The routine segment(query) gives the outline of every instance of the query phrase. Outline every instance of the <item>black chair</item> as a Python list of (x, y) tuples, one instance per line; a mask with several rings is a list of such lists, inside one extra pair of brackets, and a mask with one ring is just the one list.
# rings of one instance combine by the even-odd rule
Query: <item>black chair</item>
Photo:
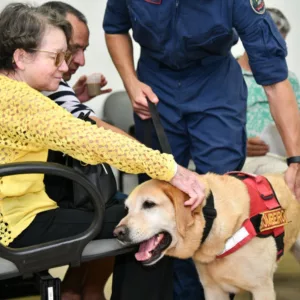
[[(0, 245), (0, 280), (22, 276), (24, 278), (37, 278), (39, 283), (40, 289), (41, 299), (57, 300), (60, 299), (60, 280), (51, 277), (47, 270), (55, 267), (68, 265), (73, 266), (78, 266), (82, 262), (108, 256), (112, 256), (132, 251), (133, 247), (124, 247), (116, 239), (91, 240), (101, 231), (104, 213), (104, 206), (103, 201), (99, 201), (102, 197), (100, 192), (82, 175), (76, 172), (72, 169), (55, 163), (33, 162), (27, 162), (25, 163), (11, 163), (0, 166), (0, 178), (6, 176), (21, 174), (47, 174), (64, 177), (79, 184), (90, 194), (95, 210), (95, 217), (89, 228), (84, 232), (66, 239), (62, 239), (51, 242), (25, 248), (18, 249), (14, 249)], [(0, 290), (0, 299), (4, 299), (1, 296)]]

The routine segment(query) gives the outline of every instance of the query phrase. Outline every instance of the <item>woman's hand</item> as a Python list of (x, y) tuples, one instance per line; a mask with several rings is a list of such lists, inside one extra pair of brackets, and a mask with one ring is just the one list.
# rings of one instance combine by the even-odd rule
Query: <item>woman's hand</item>
[(194, 172), (182, 167), (178, 165), (177, 171), (175, 175), (171, 180), (170, 183), (185, 193), (189, 195), (190, 199), (185, 202), (185, 206), (191, 206), (191, 210), (193, 210), (204, 200), (205, 194), (205, 188), (204, 184), (199, 181), (199, 175), (198, 175)]

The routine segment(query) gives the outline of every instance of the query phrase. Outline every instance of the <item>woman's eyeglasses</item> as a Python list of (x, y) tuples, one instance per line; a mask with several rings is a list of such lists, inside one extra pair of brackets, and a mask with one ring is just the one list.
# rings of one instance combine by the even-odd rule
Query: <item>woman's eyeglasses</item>
[(68, 66), (71, 61), (72, 57), (72, 53), (69, 51), (63, 52), (65, 51), (57, 52), (49, 51), (45, 50), (35, 49), (30, 49), (37, 52), (41, 52), (53, 54), (55, 55), (55, 61), (54, 63), (56, 67), (60, 67), (65, 60)]

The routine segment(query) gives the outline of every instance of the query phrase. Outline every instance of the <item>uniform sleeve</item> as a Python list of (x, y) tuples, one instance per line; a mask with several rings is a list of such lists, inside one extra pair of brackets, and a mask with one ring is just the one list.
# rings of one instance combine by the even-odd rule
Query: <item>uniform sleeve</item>
[(233, 0), (233, 26), (237, 31), (249, 57), (249, 62), (254, 76), (257, 83), (261, 85), (270, 85), (287, 79), (288, 75), (288, 71), (285, 58), (287, 54), (287, 50), (285, 42), (270, 16), (265, 10), (265, 5), (263, 0)]
[[(2, 105), (2, 117), (0, 120), (0, 146), (2, 142), (11, 149), (32, 152), (40, 151), (44, 149), (49, 149), (65, 153), (77, 159), (89, 164), (96, 164), (105, 162), (119, 169), (132, 174), (147, 173), (150, 177), (168, 181), (176, 174), (176, 164), (172, 155), (164, 154), (146, 147), (146, 146), (123, 135), (115, 133), (110, 130), (106, 130), (76, 118), (40, 93), (26, 87), (21, 89), (15, 89), (12, 98), (3, 100), (0, 104)], [(22, 110), (18, 109), (22, 106)]]
[(103, 26), (105, 33), (110, 34), (118, 34), (127, 33), (131, 28), (131, 23), (127, 5), (126, 0), (108, 0), (106, 8), (104, 17)]

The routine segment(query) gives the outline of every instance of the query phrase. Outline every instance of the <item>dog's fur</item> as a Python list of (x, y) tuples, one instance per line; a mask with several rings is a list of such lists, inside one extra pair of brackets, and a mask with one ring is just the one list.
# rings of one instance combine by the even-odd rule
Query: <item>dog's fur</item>
[[(190, 207), (186, 207), (182, 204), (187, 200), (187, 195), (167, 183), (155, 180), (149, 181), (137, 187), (129, 196), (125, 203), (128, 208), (128, 215), (122, 219), (116, 229), (116, 237), (118, 233), (118, 228), (126, 228), (126, 238), (121, 240), (126, 243), (138, 244), (161, 232), (167, 232), (173, 237), (170, 245), (154, 263), (160, 259), (163, 255), (167, 255), (181, 258), (193, 257), (202, 283), (204, 287), (206, 300), (229, 300), (229, 293), (237, 293), (243, 290), (251, 292), (255, 300), (272, 300), (276, 299), (273, 283), (273, 275), (277, 266), (276, 258), (277, 250), (273, 237), (261, 238), (256, 237), (235, 252), (223, 258), (215, 258), (224, 248), (226, 240), (232, 236), (241, 226), (244, 220), (249, 217), (249, 196), (245, 184), (238, 179), (227, 175), (222, 176), (209, 173), (198, 178), (206, 186), (206, 198), (211, 190), (214, 196), (217, 215), (212, 228), (205, 242), (200, 247), (200, 242), (202, 237), (205, 224), (202, 208), (206, 203), (206, 199), (192, 214)], [(286, 184), (282, 175), (265, 175), (273, 187), (282, 207), (286, 210), (286, 216), (289, 223), (285, 227), (285, 251), (292, 250), (296, 258), (300, 261), (300, 206)]]

